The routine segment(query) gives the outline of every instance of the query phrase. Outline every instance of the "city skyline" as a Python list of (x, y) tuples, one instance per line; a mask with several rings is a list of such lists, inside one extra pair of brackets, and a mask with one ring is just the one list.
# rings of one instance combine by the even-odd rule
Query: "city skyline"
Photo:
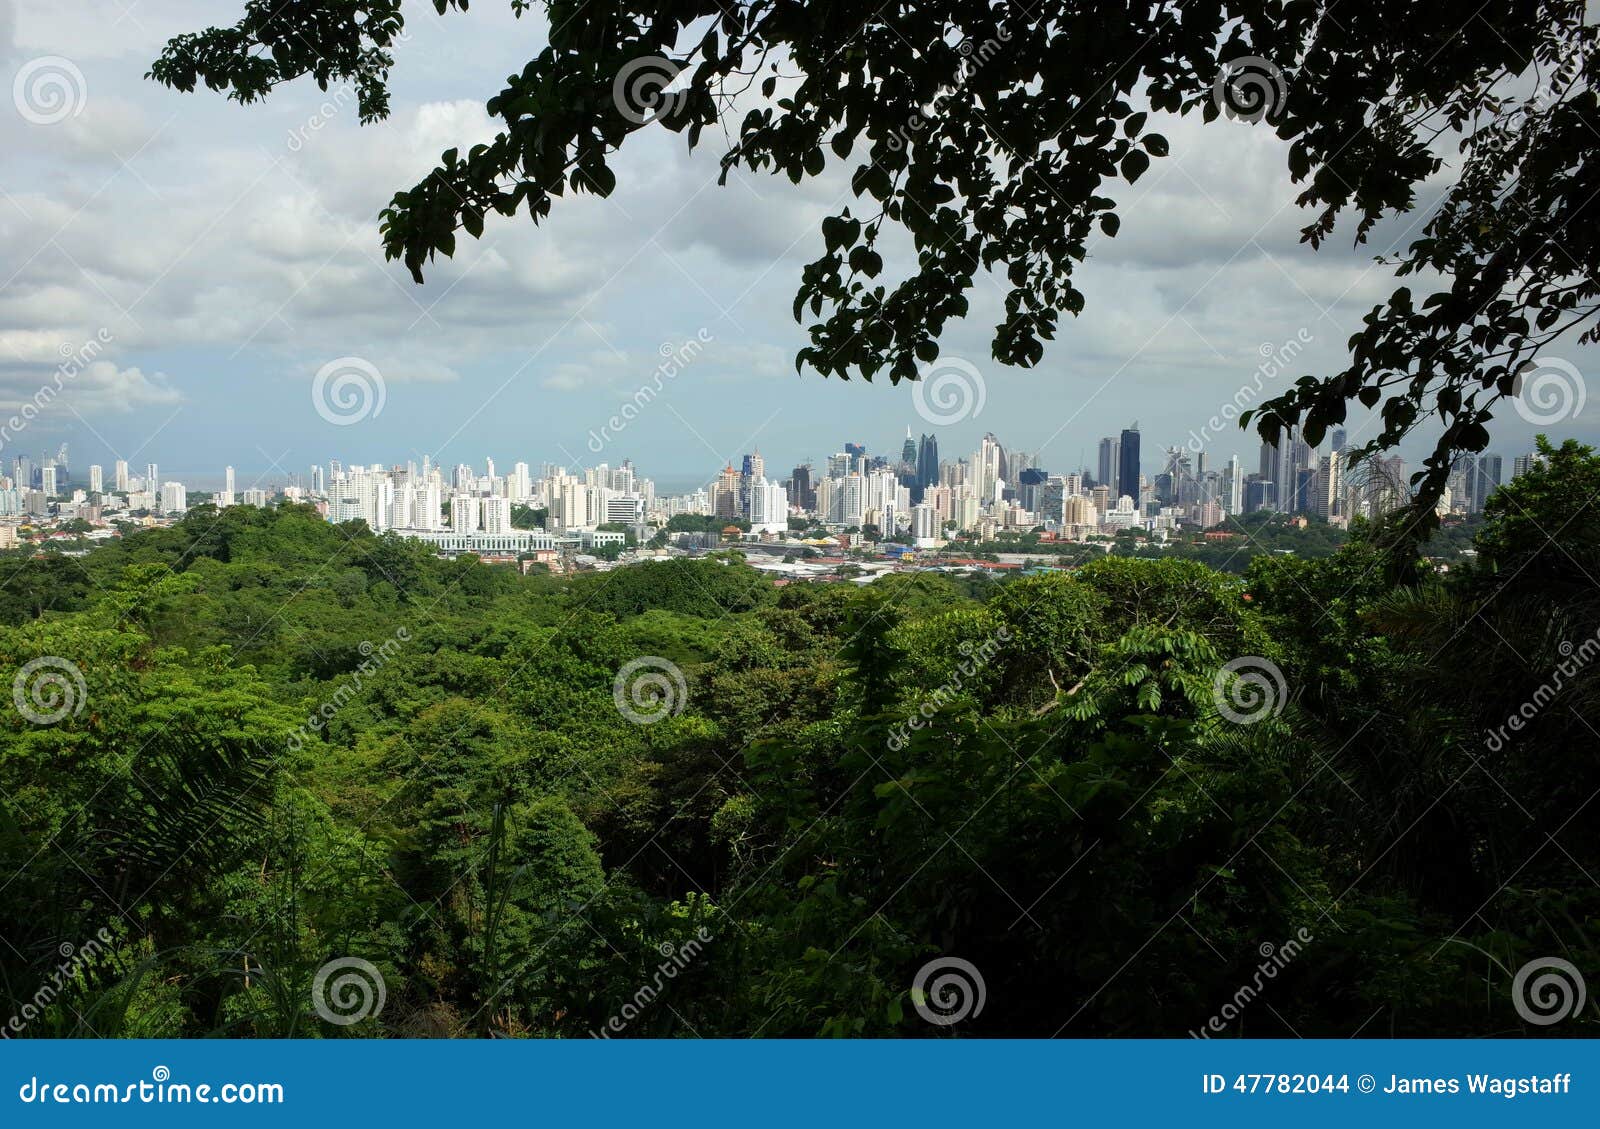
[[(1314, 447), (1292, 430), (1259, 447), (1254, 465), (1237, 451), (1222, 462), (1197, 444), (1146, 447), (1137, 420), (1096, 444), (1096, 462), (1052, 467), (1038, 455), (987, 432), (971, 452), (940, 451), (937, 429), (914, 436), (909, 427), (897, 453), (849, 439), (823, 461), (797, 460), (787, 474), (756, 447), (689, 487), (657, 483), (628, 458), (579, 467), (522, 460), (448, 463), (431, 458), (352, 463), (332, 457), (276, 484), (247, 479), (241, 491), (236, 466), (227, 465), (216, 489), (158, 464), (115, 461), (108, 486), (104, 465), (74, 463), (66, 443), (37, 461), (15, 454), (0, 481), (0, 514), (31, 521), (86, 521), (103, 529), (124, 517), (174, 519), (188, 513), (191, 489), (197, 502), (264, 507), (280, 501), (311, 503), (331, 523), (361, 520), (371, 529), (431, 542), (442, 553), (556, 553), (560, 547), (624, 548), (662, 541), (678, 514), (742, 521), (746, 537), (787, 540), (801, 523), (931, 550), (955, 535), (986, 539), (1035, 531), (1059, 540), (1094, 540), (1135, 528), (1162, 540), (1182, 530), (1210, 530), (1229, 518), (1263, 511), (1315, 517), (1337, 527), (1387, 513), (1409, 498), (1408, 466), (1392, 452), (1353, 464), (1349, 429), (1336, 428)], [(1498, 451), (1459, 457), (1437, 506), (1440, 513), (1477, 514), (1505, 479), (1506, 460)], [(1529, 451), (1511, 458), (1512, 477), (1526, 473), (1539, 456)], [(1145, 475), (1146, 450), (1160, 459), (1160, 472)], [(544, 516), (516, 518), (518, 505)]]
[[(191, 472), (230, 461), (249, 474), (311, 462), (337, 443), (354, 460), (407, 450), (451, 460), (542, 445), (541, 456), (576, 464), (590, 458), (585, 445), (658, 369), (663, 352), (696, 341), (702, 346), (624, 433), (630, 451), (676, 479), (757, 443), (792, 458), (827, 456), (806, 438), (841, 421), (874, 442), (920, 426), (916, 386), (795, 376), (793, 356), (808, 334), (790, 315), (794, 276), (819, 247), (818, 220), (849, 188), (842, 171), (799, 188), (737, 174), (727, 190), (711, 190), (719, 171), (714, 153), (686, 154), (670, 131), (643, 131), (620, 157), (618, 191), (606, 201), (582, 194), (562, 201), (561, 230), (508, 224), (491, 245), (468, 240), (424, 288), (382, 258), (372, 227), (377, 211), (455, 138), (487, 134), (492, 124), (434, 57), (475, 57), (488, 69), (519, 67), (530, 29), (503, 11), (444, 21), (425, 9), (398, 47), (392, 121), (363, 130), (348, 97), (296, 83), (245, 113), (218, 100), (190, 99), (141, 79), (164, 39), (207, 18), (204, 5), (175, 3), (104, 28), (58, 8), (28, 6), (0, 19), (0, 59), (14, 63), (51, 51), (79, 59), (88, 93), (72, 117), (50, 129), (7, 115), (0, 124), (12, 177), (0, 205), (0, 249), (17, 267), (0, 300), (0, 406), (25, 403), (71, 351), (96, 343), (69, 401), (52, 403), (29, 428), (49, 446), (64, 441), (99, 463), (151, 442)], [(1124, 192), (1124, 235), (1100, 241), (1082, 269), (1087, 316), (1067, 320), (1035, 369), (1008, 368), (990, 360), (989, 332), (1002, 315), (999, 279), (978, 286), (970, 316), (947, 327), (938, 363), (970, 365), (985, 382), (982, 412), (947, 428), (954, 445), (974, 444), (986, 430), (1010, 435), (1059, 464), (1079, 461), (1104, 432), (1089, 423), (1140, 419), (1147, 434), (1185, 433), (1252, 377), (1265, 350), (1302, 337), (1308, 342), (1269, 392), (1302, 374), (1338, 372), (1362, 316), (1393, 287), (1370, 257), (1409, 238), (1403, 222), (1383, 221), (1365, 251), (1335, 240), (1314, 258), (1302, 255), (1281, 140), (1241, 125), (1223, 148), (1198, 144), (1199, 124), (1186, 118), (1161, 126), (1173, 149), (1157, 170)], [(320, 369), (347, 356), (368, 361), (386, 383), (382, 410), (346, 429), (317, 416), (311, 390)], [(1496, 420), (1494, 442), (1507, 450), (1530, 448), (1537, 427), (1506, 411)], [(1566, 422), (1564, 434), (1600, 443), (1600, 425), (1592, 412)], [(202, 191), (184, 170), (198, 163), (215, 172)], [(1593, 348), (1571, 346), (1565, 359), (1589, 369)], [(646, 271), (633, 258), (641, 240), (658, 249)], [(1430, 439), (1421, 435), (1400, 452), (1414, 463)], [(152, 278), (134, 282), (127, 261), (150, 264)]]

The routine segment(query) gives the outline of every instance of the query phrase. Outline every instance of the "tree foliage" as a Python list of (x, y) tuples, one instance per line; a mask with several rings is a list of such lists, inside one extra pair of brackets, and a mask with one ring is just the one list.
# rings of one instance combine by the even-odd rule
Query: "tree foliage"
[[(42, 688), (0, 721), (1, 987), (24, 1036), (668, 1035), (1177, 1035), (1203, 1027), (1257, 975), (1262, 944), (1309, 937), (1264, 992), (1214, 1035), (1501, 1034), (1523, 1025), (1508, 984), (1518, 967), (1550, 953), (1594, 967), (1600, 851), (1582, 816), (1599, 785), (1600, 606), (1577, 578), (1600, 572), (1592, 533), (1600, 457), (1569, 443), (1491, 499), (1473, 560), (1397, 585), (1364, 530), (1326, 558), (1263, 555), (1240, 578), (1192, 561), (1102, 557), (1083, 567), (970, 588), (943, 574), (774, 587), (735, 557), (661, 562), (579, 577), (523, 576), (287, 508), (206, 513), (99, 548), (77, 562), (87, 583), (70, 605), (17, 606), (0, 632), (0, 670), (25, 683), (52, 657), (69, 704)], [(972, 962), (986, 980), (987, 1007), (954, 1029), (924, 1023), (911, 990), (924, 963), (946, 954)], [(312, 999), (318, 970), (356, 958), (385, 980), (387, 1007), (349, 1026), (327, 1022)], [(642, 725), (624, 677), (642, 661), (666, 707)], [(1255, 708), (1230, 679), (1268, 664), (1282, 676)], [(88, 954), (61, 971), (63, 944)], [(1561, 1030), (1591, 1030), (1592, 1007)]]

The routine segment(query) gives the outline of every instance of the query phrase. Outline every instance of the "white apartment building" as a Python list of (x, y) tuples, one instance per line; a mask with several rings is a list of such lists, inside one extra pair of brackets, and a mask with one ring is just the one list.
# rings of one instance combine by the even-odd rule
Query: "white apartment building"
[(187, 492), (183, 484), (176, 482), (162, 483), (160, 490), (160, 511), (165, 514), (184, 514), (187, 509)]

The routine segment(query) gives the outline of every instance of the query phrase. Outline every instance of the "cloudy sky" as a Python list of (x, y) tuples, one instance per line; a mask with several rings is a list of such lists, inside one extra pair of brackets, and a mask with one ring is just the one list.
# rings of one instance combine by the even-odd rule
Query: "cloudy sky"
[[(446, 149), (493, 135), (482, 102), (544, 44), (543, 16), (515, 20), (502, 2), (439, 18), (426, 2), (407, 5), (410, 37), (397, 51), (391, 119), (361, 128), (351, 98), (301, 82), (247, 108), (208, 92), (178, 95), (142, 78), (168, 36), (236, 18), (233, 0), (0, 0), (0, 148), (0, 398), (8, 409), (35, 394), (65, 356), (98, 336), (110, 344), (0, 455), (38, 454), (69, 442), (74, 464), (159, 461), (164, 474), (213, 475), (232, 463), (243, 479), (280, 483), (313, 462), (400, 461), (582, 463), (629, 458), (666, 487), (683, 488), (754, 446), (778, 469), (823, 458), (849, 440), (896, 452), (907, 429), (934, 430), (915, 410), (912, 387), (796, 376), (791, 357), (807, 339), (789, 313), (801, 266), (820, 251), (819, 220), (849, 198), (845, 165), (796, 187), (781, 177), (737, 176), (719, 189), (715, 144), (691, 156), (678, 135), (650, 128), (629, 140), (613, 198), (566, 197), (543, 227), (501, 218), (415, 286), (400, 266), (383, 261), (375, 218), (395, 190), (413, 185)], [(1413, 236), (1421, 216), (1389, 224), (1372, 247), (1305, 250), (1280, 144), (1249, 123), (1164, 123), (1173, 151), (1135, 186), (1110, 187), (1124, 218), (1120, 236), (1095, 243), (1079, 281), (1089, 300), (1033, 370), (1003, 369), (988, 358), (1005, 280), (981, 278), (970, 320), (946, 333), (944, 355), (970, 361), (984, 382), (982, 412), (936, 429), (946, 457), (972, 449), (986, 430), (1060, 471), (1093, 463), (1097, 439), (1139, 420), (1150, 473), (1156, 447), (1180, 443), (1255, 373), (1264, 351), (1303, 334), (1305, 372), (1341, 368), (1344, 340), (1395, 283), (1372, 256)], [(382, 376), (382, 409), (346, 427), (318, 412), (316, 374), (331, 362), (354, 356)], [(591, 437), (656, 369), (663, 350), (699, 336), (710, 344), (597, 456)], [(1506, 412), (1493, 448), (1509, 456), (1529, 448), (1534, 428)], [(1237, 449), (1253, 464), (1256, 441), (1241, 434), (1211, 445), (1219, 460)], [(1595, 408), (1560, 431), (1595, 441)]]

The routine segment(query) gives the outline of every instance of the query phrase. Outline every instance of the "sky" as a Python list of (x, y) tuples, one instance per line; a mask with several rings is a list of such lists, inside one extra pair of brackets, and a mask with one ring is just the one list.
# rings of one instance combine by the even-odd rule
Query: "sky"
[[(1316, 252), (1303, 245), (1282, 143), (1247, 121), (1159, 123), (1173, 147), (1136, 185), (1109, 185), (1124, 220), (1118, 237), (1095, 240), (1077, 282), (1088, 298), (1032, 370), (1001, 367), (988, 356), (1006, 280), (980, 276), (970, 318), (947, 329), (940, 362), (954, 406), (913, 386), (796, 374), (792, 356), (808, 339), (790, 311), (801, 268), (821, 251), (820, 220), (849, 201), (849, 161), (803, 183), (743, 171), (718, 188), (718, 137), (691, 155), (683, 137), (652, 125), (636, 133), (615, 161), (619, 187), (610, 199), (568, 194), (540, 227), (523, 217), (490, 219), (481, 242), (462, 236), (454, 259), (435, 262), (421, 287), (381, 253), (376, 216), (394, 193), (422, 179), (443, 151), (494, 135), (482, 103), (545, 44), (542, 9), (516, 20), (503, 2), (439, 16), (428, 3), (407, 3), (408, 37), (395, 51), (390, 119), (361, 127), (350, 95), (302, 81), (244, 108), (209, 90), (180, 95), (142, 77), (168, 37), (237, 18), (236, 0), (0, 1), (0, 407), (29, 401), (71, 355), (85, 364), (22, 431), (0, 430), (0, 460), (69, 448), (76, 478), (89, 463), (160, 463), (164, 477), (239, 471), (239, 485), (281, 484), (313, 463), (435, 461), (584, 465), (628, 459), (665, 488), (687, 489), (754, 448), (777, 473), (856, 443), (897, 456), (907, 430), (936, 434), (944, 458), (974, 450), (986, 431), (1058, 472), (1094, 465), (1098, 440), (1138, 421), (1148, 473), (1253, 378), (1265, 355), (1298, 340), (1293, 375), (1341, 370), (1346, 339), (1397, 283), (1374, 256), (1416, 238), (1423, 213), (1385, 223), (1362, 248), (1342, 238)], [(607, 425), (674, 350), (690, 359), (621, 431)], [(1509, 457), (1530, 449), (1537, 427), (1505, 411), (1490, 449)], [(1253, 470), (1259, 441), (1232, 429), (1205, 442), (1216, 465), (1237, 451)], [(1598, 407), (1545, 431), (1596, 442)], [(1581, 372), (1592, 355), (1569, 345), (1562, 355)], [(1403, 450), (1414, 463), (1428, 445), (1421, 440)]]

